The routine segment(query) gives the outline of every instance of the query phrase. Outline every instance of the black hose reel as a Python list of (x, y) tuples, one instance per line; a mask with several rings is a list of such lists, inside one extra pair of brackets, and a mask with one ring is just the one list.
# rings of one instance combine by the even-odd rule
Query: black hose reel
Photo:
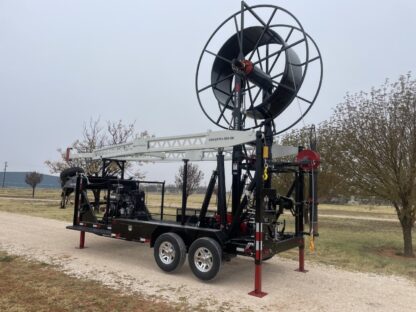
[[(204, 47), (199, 60), (196, 75), (196, 90), (199, 103), (206, 116), (219, 127), (226, 129), (248, 130), (260, 127), (271, 122), (274, 135), (284, 132), (298, 123), (309, 111), (317, 98), (322, 82), (322, 59), (318, 48), (313, 39), (306, 33), (296, 17), (284, 9), (273, 5), (263, 5), (249, 6), (244, 4), (241, 10), (230, 16), (213, 33)], [(298, 104), (299, 110), (294, 109), (285, 115), (289, 107), (295, 100)], [(310, 71), (311, 78), (305, 78)], [(282, 119), (275, 121), (280, 115)], [(305, 84), (306, 80), (313, 82)], [(242, 114), (237, 119), (236, 114)]]

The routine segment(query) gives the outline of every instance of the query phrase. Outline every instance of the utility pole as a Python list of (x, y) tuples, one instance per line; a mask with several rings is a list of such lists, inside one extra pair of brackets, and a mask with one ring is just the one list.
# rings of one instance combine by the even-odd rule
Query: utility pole
[(7, 166), (7, 160), (4, 164), (3, 179), (2, 184), (2, 188), (4, 188), (5, 184), (5, 178)]

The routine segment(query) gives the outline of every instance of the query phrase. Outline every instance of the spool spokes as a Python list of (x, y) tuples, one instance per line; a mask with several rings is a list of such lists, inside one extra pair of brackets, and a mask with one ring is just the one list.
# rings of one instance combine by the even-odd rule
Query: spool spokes
[[(307, 113), (314, 102), (319, 91), (322, 78), (322, 61), (318, 48), (310, 36), (306, 34), (298, 20), (289, 12), (279, 7), (270, 5), (259, 5), (250, 7), (243, 3), (241, 10), (228, 18), (214, 31), (204, 48), (199, 60), (196, 77), (196, 90), (199, 103), (203, 111), (212, 122), (223, 128), (242, 130), (257, 128), (266, 123), (272, 123), (274, 135), (284, 131), (296, 124)], [(318, 82), (314, 87), (306, 87), (306, 94), (300, 93), (309, 67), (313, 63), (318, 64), (315, 74), (319, 78), (314, 80)], [(289, 106), (295, 99), (298, 103), (298, 112), (289, 116), (284, 116)], [(274, 119), (280, 115), (276, 128)], [(224, 43), (222, 38), (228, 38)]]

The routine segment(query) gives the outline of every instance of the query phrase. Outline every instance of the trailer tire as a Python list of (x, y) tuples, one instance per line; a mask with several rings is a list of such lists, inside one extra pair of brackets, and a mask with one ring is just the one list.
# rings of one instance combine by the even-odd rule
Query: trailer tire
[(178, 235), (174, 233), (169, 232), (161, 235), (156, 239), (154, 247), (154, 257), (157, 264), (161, 269), (167, 272), (175, 272), (179, 270), (183, 265), (185, 261), (186, 257), (186, 247), (182, 238)]
[(189, 249), (188, 255), (188, 259), (189, 265), (192, 271), (196, 277), (202, 280), (206, 281), (214, 279), (220, 270), (222, 263), (222, 250), (218, 242), (211, 238), (204, 237), (198, 239), (192, 243)]
[(60, 177), (62, 189), (64, 186), (66, 181), (70, 178), (75, 176), (79, 173), (85, 173), (84, 169), (80, 167), (72, 167), (64, 169), (60, 174)]

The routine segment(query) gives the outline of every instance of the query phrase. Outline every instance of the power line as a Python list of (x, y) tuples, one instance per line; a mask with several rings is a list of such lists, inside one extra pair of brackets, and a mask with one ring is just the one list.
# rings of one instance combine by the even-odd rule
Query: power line
[(4, 164), (3, 179), (2, 183), (2, 187), (3, 189), (5, 185), (5, 181), (6, 171), (8, 164), (7, 166), (7, 162), (6, 160)]

